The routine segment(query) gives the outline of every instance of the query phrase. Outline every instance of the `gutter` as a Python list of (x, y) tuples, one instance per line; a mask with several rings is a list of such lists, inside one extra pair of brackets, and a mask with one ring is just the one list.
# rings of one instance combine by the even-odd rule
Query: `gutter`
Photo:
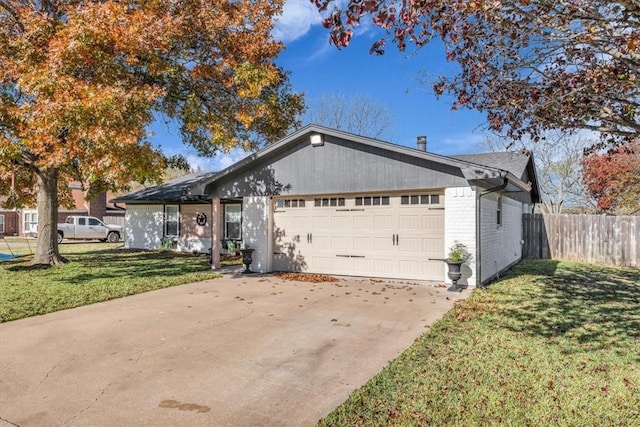
[(476, 281), (476, 287), (482, 287), (482, 282), (481, 275), (482, 271), (481, 246), (481, 200), (483, 196), (505, 189), (509, 183), (508, 172), (501, 171), (499, 176), (503, 179), (503, 183), (497, 186), (488, 189), (481, 192), (477, 198), (476, 209), (476, 274), (477, 272)]

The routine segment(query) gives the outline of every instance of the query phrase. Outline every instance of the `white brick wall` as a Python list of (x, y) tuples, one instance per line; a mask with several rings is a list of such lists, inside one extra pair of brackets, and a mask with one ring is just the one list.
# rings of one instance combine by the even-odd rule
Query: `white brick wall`
[(481, 275), (483, 281), (495, 276), (521, 258), (522, 250), (521, 242), (522, 230), (522, 216), (523, 208), (522, 203), (509, 198), (505, 195), (502, 196), (502, 226), (497, 226), (497, 209), (499, 193), (492, 193), (481, 197), (481, 222), (482, 226), (481, 235), (482, 252), (481, 261)]
[(160, 248), (163, 234), (163, 205), (140, 205), (130, 204), (126, 206), (125, 223), (125, 248), (134, 249), (156, 249)]
[(269, 271), (270, 257), (271, 252), (269, 243), (270, 237), (269, 229), (270, 205), (270, 198), (265, 196), (259, 196), (255, 197), (243, 197), (243, 217), (242, 228), (243, 242), (253, 249), (255, 249), (251, 266), (252, 271), (263, 273)]
[[(449, 188), (445, 189), (445, 246), (443, 258), (447, 257), (450, 247), (457, 241), (464, 243), (473, 257), (463, 267), (463, 275), (459, 283), (473, 288), (476, 284), (476, 240), (475, 236), (476, 232), (475, 224), (476, 208), (476, 193), (474, 188), (468, 187), (461, 187), (457, 188)], [(447, 283), (451, 283), (446, 274), (447, 268), (445, 263), (443, 263), (443, 276)]]

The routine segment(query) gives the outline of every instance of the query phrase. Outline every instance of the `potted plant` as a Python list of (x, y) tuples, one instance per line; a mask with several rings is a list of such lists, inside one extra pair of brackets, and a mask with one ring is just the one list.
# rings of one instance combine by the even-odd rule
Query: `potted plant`
[(242, 261), (245, 266), (245, 271), (244, 269), (243, 274), (245, 274), (254, 273), (250, 270), (250, 266), (252, 262), (252, 253), (255, 251), (247, 245), (246, 244), (242, 244), (242, 249), (241, 247), (240, 251), (242, 255)]
[(448, 267), (448, 276), (451, 280), (454, 287), (458, 286), (457, 282), (462, 277), (461, 266), (470, 259), (471, 255), (465, 244), (456, 240), (450, 248), (447, 258), (444, 260)]

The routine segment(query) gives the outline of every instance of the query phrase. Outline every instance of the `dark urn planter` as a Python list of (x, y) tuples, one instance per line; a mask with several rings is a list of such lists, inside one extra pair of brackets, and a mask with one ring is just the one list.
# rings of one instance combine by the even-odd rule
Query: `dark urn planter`
[(242, 255), (242, 261), (245, 267), (243, 274), (247, 274), (254, 273), (250, 270), (250, 266), (252, 262), (252, 254), (254, 251), (254, 249), (241, 249), (240, 251)]
[(452, 283), (454, 287), (458, 287), (458, 280), (462, 277), (461, 267), (464, 261), (457, 261), (445, 260), (448, 267), (448, 276)]

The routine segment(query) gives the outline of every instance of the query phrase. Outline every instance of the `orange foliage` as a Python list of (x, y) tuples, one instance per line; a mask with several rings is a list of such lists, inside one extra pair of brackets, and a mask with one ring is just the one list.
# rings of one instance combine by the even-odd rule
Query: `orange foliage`
[(604, 211), (633, 214), (640, 211), (640, 141), (637, 140), (603, 154), (591, 154), (582, 161), (583, 171), (583, 181), (592, 197), (596, 198), (598, 207)]
[[(291, 93), (286, 74), (273, 63), (283, 46), (271, 39), (272, 18), (281, 11), (282, 0), (183, 0), (178, 8), (173, 0), (93, 1), (68, 1), (28, 2), (20, 0), (2, 0), (0, 6), (0, 175), (6, 185), (0, 185), (0, 194), (7, 193), (6, 179), (21, 168), (37, 175), (42, 171), (56, 171), (60, 181), (79, 180), (102, 190), (121, 190), (131, 181), (158, 180), (163, 172), (164, 155), (147, 141), (148, 128), (157, 114), (178, 122), (184, 141), (206, 155), (237, 146), (275, 140), (283, 136), (302, 108), (302, 96)], [(16, 204), (33, 203), (33, 194), (15, 186), (33, 187), (34, 179), (14, 180), (13, 193), (24, 195)], [(273, 110), (282, 112), (276, 121), (271, 114)]]

